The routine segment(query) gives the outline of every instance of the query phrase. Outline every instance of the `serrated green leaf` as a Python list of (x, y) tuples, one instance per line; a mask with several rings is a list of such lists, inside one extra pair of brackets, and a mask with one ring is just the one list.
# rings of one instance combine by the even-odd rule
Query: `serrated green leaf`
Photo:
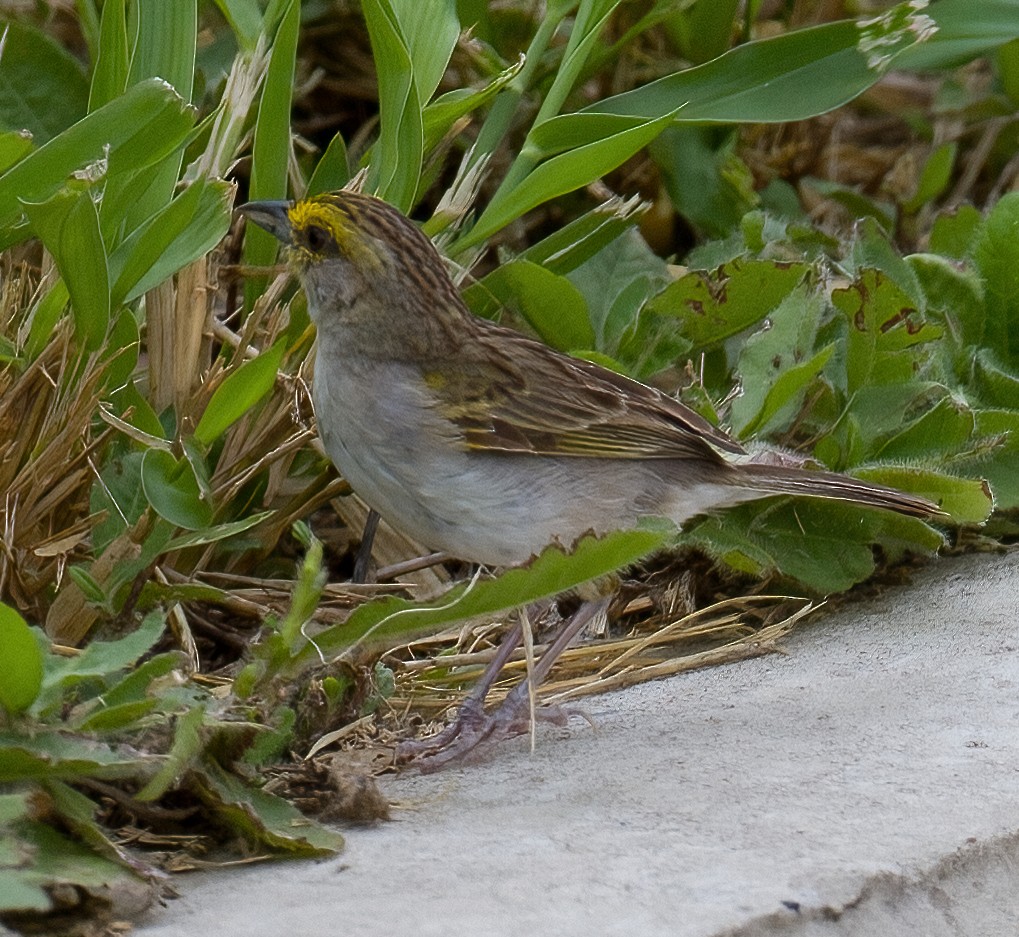
[(991, 210), (976, 239), (973, 255), (984, 281), (987, 310), (985, 344), (1001, 356), (1004, 362), (1019, 367), (1019, 192), (1011, 192), (1002, 197)]
[(134, 796), (138, 801), (145, 802), (157, 800), (170, 790), (191, 767), (196, 764), (203, 750), (203, 744), (200, 732), (205, 718), (205, 709), (201, 705), (189, 710), (177, 718), (173, 742), (170, 750), (160, 768), (147, 784)]
[(805, 277), (809, 268), (808, 264), (738, 258), (710, 272), (696, 270), (682, 275), (648, 303), (652, 310), (678, 318), (684, 335), (699, 349), (711, 348), (733, 335), (766, 318)]
[(364, 641), (381, 642), (439, 630), (450, 623), (514, 608), (558, 594), (629, 565), (660, 548), (675, 538), (676, 528), (668, 521), (648, 522), (639, 529), (612, 533), (599, 538), (588, 536), (582, 538), (569, 554), (557, 545), (548, 547), (527, 565), (507, 570), (494, 579), (455, 587), (435, 602), (415, 603), (394, 596), (362, 605), (341, 625), (327, 629), (315, 636), (315, 646), (306, 648), (294, 661), (297, 666), (318, 659), (318, 653), (330, 654)]
[(993, 507), (990, 493), (982, 479), (962, 478), (930, 470), (906, 466), (885, 465), (878, 467), (854, 469), (854, 474), (863, 479), (923, 496), (937, 504), (958, 524), (979, 524), (987, 520)]
[(915, 347), (938, 339), (942, 334), (942, 329), (927, 322), (920, 316), (911, 298), (886, 276), (877, 270), (865, 269), (850, 287), (833, 291), (832, 302), (845, 315), (848, 322), (846, 361), (849, 394), (854, 394), (866, 387), (878, 384), (907, 383), (914, 377)]
[(288, 802), (264, 791), (247, 786), (237, 778), (225, 772), (216, 764), (207, 762), (195, 773), (194, 782), (199, 794), (211, 810), (222, 818), (230, 828), (236, 830), (253, 844), (264, 844), (276, 850), (299, 856), (325, 856), (334, 854), (343, 848), (344, 842), (340, 834), (307, 818)]

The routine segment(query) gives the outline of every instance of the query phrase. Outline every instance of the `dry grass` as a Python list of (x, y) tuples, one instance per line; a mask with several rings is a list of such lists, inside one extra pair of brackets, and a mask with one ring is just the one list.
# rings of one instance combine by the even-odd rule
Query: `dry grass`
[[(538, 692), (539, 704), (555, 705), (700, 668), (781, 652), (781, 640), (819, 605), (797, 597), (764, 595), (728, 598), (687, 614), (647, 613), (653, 603), (650, 591), (621, 608), (614, 630), (622, 632), (616, 636), (586, 641), (565, 651)], [(493, 657), (508, 626), (506, 621), (472, 623), (393, 649), (382, 660), (395, 671), (395, 691), (384, 708), (317, 739), (305, 756), (312, 759), (335, 747), (373, 772), (391, 767), (390, 750), (400, 738), (437, 731)], [(526, 677), (527, 664), (523, 648), (509, 662), (488, 698), (490, 708), (498, 705), (518, 682)], [(533, 650), (540, 657), (547, 645), (538, 643)]]

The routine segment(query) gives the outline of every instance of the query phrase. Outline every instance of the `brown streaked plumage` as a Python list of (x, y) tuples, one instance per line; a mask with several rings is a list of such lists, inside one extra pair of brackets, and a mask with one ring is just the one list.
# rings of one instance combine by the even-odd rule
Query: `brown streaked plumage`
[(382, 516), (426, 545), (472, 560), (498, 565), (521, 562), (550, 542), (570, 543), (581, 533), (629, 526), (646, 514), (664, 514), (681, 523), (693, 515), (771, 494), (795, 494), (848, 500), (923, 517), (938, 511), (925, 499), (835, 474), (727, 460), (723, 454), (744, 455), (740, 445), (693, 411), (660, 392), (590, 362), (563, 355), (523, 335), (472, 315), (460, 298), (432, 244), (408, 218), (377, 198), (348, 191), (287, 203), (254, 203), (241, 210), (290, 246), (290, 261), (305, 287), (320, 337), (315, 387), (317, 413), (326, 447), (351, 484)]

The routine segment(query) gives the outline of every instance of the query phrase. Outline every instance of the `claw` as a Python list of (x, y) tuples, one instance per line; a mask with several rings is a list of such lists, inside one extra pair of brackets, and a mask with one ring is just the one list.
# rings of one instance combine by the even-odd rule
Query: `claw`
[[(527, 732), (531, 726), (528, 680), (539, 687), (556, 660), (589, 621), (607, 608), (609, 599), (603, 599), (596, 602), (587, 602), (565, 623), (555, 639), (538, 662), (530, 676), (514, 687), (502, 704), (491, 714), (484, 712), (484, 701), (497, 676), (521, 642), (522, 629), (519, 623), (509, 632), (477, 685), (460, 707), (454, 722), (435, 735), (425, 739), (400, 742), (396, 750), (396, 763), (412, 765), (427, 774), (453, 763), (463, 762), (498, 742)], [(535, 712), (536, 719), (565, 727), (571, 715), (579, 714), (589, 719), (585, 713), (570, 708), (555, 706), (541, 706)]]

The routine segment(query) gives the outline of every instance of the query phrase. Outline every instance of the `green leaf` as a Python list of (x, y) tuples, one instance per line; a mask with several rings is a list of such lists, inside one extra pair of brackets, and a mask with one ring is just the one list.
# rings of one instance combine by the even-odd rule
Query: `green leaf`
[(4, 172), (30, 153), (33, 148), (33, 137), (28, 131), (9, 131), (0, 133), (0, 172)]
[(1012, 409), (1019, 409), (1019, 375), (1011, 372), (1000, 366), (993, 351), (987, 348), (979, 348), (974, 356), (971, 349), (965, 349), (972, 356), (970, 360), (972, 367), (972, 384), (970, 389), (977, 392), (981, 400), (992, 407), (1002, 407)]
[(171, 539), (166, 548), (167, 552), (185, 549), (195, 546), (205, 545), (234, 537), (256, 526), (273, 515), (272, 510), (254, 513), (239, 520), (209, 527)]
[(666, 116), (637, 124), (612, 136), (596, 140), (551, 158), (536, 167), (521, 183), (510, 190), (500, 189), (469, 233), (457, 242), (458, 251), (480, 243), (509, 223), (542, 203), (588, 184), (616, 168), (653, 140), (673, 119), (675, 111), (670, 111)]
[(650, 145), (650, 155), (661, 171), (664, 187), (675, 210), (692, 224), (696, 231), (707, 237), (724, 237), (736, 228), (745, 214), (757, 206), (760, 200), (754, 189), (754, 179), (748, 167), (736, 152), (739, 137), (735, 130), (710, 126), (681, 126), (669, 128)]
[[(290, 117), (300, 17), (300, 3), (296, 0), (287, 0), (282, 19), (275, 36), (263, 85), (255, 126), (249, 192), (250, 200), (286, 198), (288, 165), (292, 149)], [(267, 266), (273, 263), (279, 246), (277, 238), (250, 224), (245, 233), (243, 258), (245, 263), (254, 266)], [(249, 280), (244, 293), (249, 303), (254, 301), (260, 286), (255, 280)]]
[(653, 311), (679, 318), (682, 332), (698, 350), (714, 347), (726, 339), (767, 317), (794, 289), (804, 278), (810, 268), (807, 264), (738, 258), (710, 272), (691, 271), (673, 282), (648, 303)]
[(433, 149), (451, 129), (456, 121), (486, 104), (518, 75), (523, 67), (523, 59), (520, 59), (494, 77), (490, 82), (480, 89), (459, 88), (444, 94), (425, 107), (423, 115), (424, 148), (425, 154)]
[(130, 63), (129, 56), (125, 2), (108, 2), (103, 4), (100, 25), (99, 52), (93, 71), (88, 106), (90, 112), (113, 100), (123, 93), (127, 86)]
[(831, 344), (814, 353), (815, 339), (825, 305), (819, 296), (803, 286), (790, 293), (770, 314), (765, 328), (750, 336), (742, 348), (736, 368), (740, 379), (741, 393), (733, 401), (731, 416), (733, 430), (739, 438), (747, 438), (768, 428), (781, 411), (787, 420), (791, 420), (811, 381), (822, 370), (834, 348)]
[(698, 64), (721, 55), (731, 45), (734, 23), (740, 5), (738, 0), (696, 0), (680, 11), (673, 12), (663, 24), (671, 38), (676, 44), (684, 57)]
[(213, 763), (207, 761), (193, 779), (199, 795), (210, 809), (222, 819), (230, 829), (236, 830), (254, 845), (265, 844), (274, 850), (307, 857), (334, 855), (343, 848), (344, 842), (340, 834), (305, 817), (288, 802), (264, 791), (248, 786)]
[(886, 511), (813, 498), (783, 499), (740, 505), (717, 517), (709, 518), (684, 534), (681, 542), (695, 545), (739, 570), (756, 576), (777, 571), (800, 582), (814, 592), (822, 595), (846, 590), (870, 576), (875, 568), (873, 544), (897, 542), (901, 548), (921, 553), (932, 552), (942, 545), (942, 537), (921, 521)]
[[(588, 314), (595, 338), (592, 347), (610, 355), (618, 355), (623, 343), (637, 331), (642, 310), (648, 298), (658, 292), (668, 280), (666, 263), (653, 253), (636, 231), (628, 230), (570, 273), (570, 279), (586, 301)], [(655, 338), (645, 331), (642, 338), (652, 344)], [(654, 316), (655, 310), (651, 310), (646, 326)], [(652, 347), (643, 350), (652, 353)]]
[(486, 314), (478, 305), (479, 300), (492, 299), (520, 316), (531, 325), (544, 342), (562, 351), (589, 348), (594, 345), (594, 334), (588, 316), (587, 305), (582, 295), (570, 281), (530, 261), (518, 258), (497, 268), (478, 283), (464, 291), (464, 297), (477, 314)]
[(233, 31), (240, 47), (249, 52), (256, 44), (263, 27), (263, 18), (262, 11), (257, 0), (215, 0), (216, 4)]
[[(578, 112), (638, 116), (649, 119), (674, 111), (678, 102), (688, 102), (677, 118), (682, 121), (747, 122), (787, 122), (815, 116), (847, 103), (878, 80), (896, 55), (918, 40), (912, 28), (922, 14), (909, 15), (908, 4), (900, 4), (863, 28), (855, 22), (842, 21), (781, 34), (775, 37), (748, 42), (703, 65), (679, 72), (625, 93), (602, 100)], [(866, 47), (877, 48), (880, 43), (881, 53), (874, 56)]]
[(588, 536), (581, 538), (569, 554), (556, 544), (547, 548), (527, 565), (507, 570), (494, 579), (456, 586), (435, 602), (416, 603), (397, 597), (390, 597), (362, 605), (341, 625), (329, 628), (314, 637), (314, 647), (308, 646), (296, 660), (299, 664), (318, 660), (318, 652), (329, 654), (365, 641), (380, 642), (404, 639), (409, 635), (434, 632), (451, 623), (522, 606), (560, 593), (634, 563), (673, 540), (676, 534), (675, 526), (666, 521), (655, 523), (649, 520), (639, 529), (612, 533), (599, 538)]
[(0, 70), (0, 129), (12, 131), (28, 130), (38, 144), (44, 144), (85, 115), (88, 97), (88, 85), (80, 62), (57, 42), (35, 27), (15, 21), (2, 23), (3, 41), (3, 64)]
[(959, 353), (959, 365), (966, 368), (972, 356), (970, 347), (982, 343), (986, 325), (986, 310), (984, 298), (984, 284), (971, 266), (963, 266), (940, 254), (928, 253), (911, 255), (907, 259), (923, 289), (929, 313), (947, 323), (946, 340), (954, 345), (953, 351)]
[(845, 314), (849, 326), (846, 353), (846, 365), (849, 393), (854, 394), (868, 385), (911, 382), (914, 376), (917, 352), (912, 351), (918, 346), (941, 337), (942, 329), (923, 320), (911, 299), (880, 271), (863, 270), (852, 286), (832, 292), (832, 303)]
[(975, 415), (969, 408), (947, 395), (920, 416), (886, 439), (874, 453), (878, 458), (890, 460), (916, 460), (922, 458), (940, 457), (939, 461), (949, 461), (953, 455), (965, 450), (975, 431)]
[(0, 731), (0, 784), (35, 779), (53, 779), (73, 780), (86, 777), (101, 778), (119, 778), (132, 776), (154, 759), (135, 753), (122, 753), (105, 744), (47, 729), (30, 736)]
[(378, 71), (380, 115), (380, 137), (372, 152), (368, 186), (383, 198), (406, 212), (412, 207), (419, 183), (424, 151), (424, 131), (423, 110), (442, 77), (459, 34), (454, 0), (424, 4), (411, 0), (365, 0), (362, 6)]
[(977, 461), (974, 465), (966, 470), (965, 474), (989, 481), (993, 492), (996, 508), (1002, 511), (1019, 509), (1019, 412), (1013, 408), (1007, 409), (977, 411), (977, 433), (986, 436), (996, 436), (1000, 443), (989, 456)]
[(875, 269), (893, 282), (920, 312), (926, 312), (924, 305), (925, 295), (914, 271), (891, 241), (889, 233), (873, 217), (864, 217), (855, 226), (854, 237), (850, 254), (844, 261), (844, 265), (851, 274), (858, 275), (864, 270)]
[[(169, 82), (185, 102), (191, 101), (194, 78), (198, 27), (197, 0), (175, 0), (171, 4), (161, 0), (132, 0), (134, 38), (128, 77), (128, 87), (156, 76)], [(125, 215), (126, 230), (131, 230), (149, 219), (170, 201), (179, 177), (184, 148), (174, 148), (148, 172), (144, 189), (127, 207)]]
[(84, 681), (96, 679), (103, 681), (135, 666), (140, 658), (152, 649), (165, 631), (165, 623), (161, 612), (156, 611), (147, 615), (136, 630), (115, 641), (91, 641), (79, 655), (71, 658), (57, 658), (51, 655), (47, 662), (43, 691), (34, 710), (45, 713), (48, 707), (61, 701), (67, 687)]
[(111, 706), (106, 706), (93, 712), (75, 725), (80, 731), (92, 733), (118, 732), (135, 725), (145, 716), (154, 710), (159, 702), (155, 697)]
[(150, 686), (154, 680), (165, 676), (182, 665), (183, 653), (179, 651), (169, 651), (157, 655), (140, 664), (135, 664), (126, 675), (103, 692), (101, 697), (103, 705), (111, 707), (121, 706), (127, 703), (143, 701), (149, 698)]
[(905, 201), (903, 206), (907, 211), (916, 212), (925, 204), (934, 200), (945, 190), (951, 180), (951, 176), (955, 163), (958, 147), (956, 142), (952, 141), (943, 144), (932, 151), (924, 165), (914, 195)]
[(73, 886), (89, 891), (109, 890), (127, 894), (129, 889), (139, 890), (139, 879), (121, 865), (97, 854), (92, 850), (44, 823), (32, 820), (13, 825), (9, 833), (20, 846), (17, 861), (0, 864), (0, 909), (7, 911), (28, 911), (43, 912), (53, 910), (54, 903), (50, 896), (56, 886)]
[(956, 524), (981, 524), (989, 517), (993, 507), (992, 499), (985, 482), (977, 479), (961, 478), (931, 470), (902, 466), (886, 466), (854, 469), (854, 474), (863, 479), (923, 496), (938, 504)]
[(972, 205), (962, 205), (951, 211), (942, 213), (936, 218), (931, 231), (929, 248), (931, 252), (957, 259), (962, 259), (970, 255), (978, 233), (983, 224), (983, 214)]
[(188, 264), (209, 252), (225, 235), (229, 229), (234, 188), (229, 183), (198, 179), (136, 229), (119, 245), (110, 258), (113, 304), (129, 302), (165, 280)]
[(205, 446), (211, 445), (231, 426), (272, 390), (287, 342), (283, 337), (269, 349), (238, 367), (227, 376), (213, 394), (195, 430), (195, 438)]
[(45, 202), (37, 203), (22, 202), (22, 206), (34, 230), (53, 257), (69, 292), (74, 315), (75, 331), (87, 349), (96, 351), (106, 339), (110, 316), (110, 297), (107, 259), (99, 226), (99, 217), (89, 189), (64, 189)]
[(1006, 363), (1019, 367), (1019, 192), (1010, 192), (1002, 197), (989, 213), (974, 245), (974, 258), (984, 280), (987, 309), (986, 332), (983, 343), (998, 352)]
[[(43, 202), (54, 194), (74, 171), (105, 160), (107, 178), (112, 179), (123, 173), (135, 173), (147, 168), (181, 145), (193, 122), (193, 112), (170, 86), (157, 78), (132, 86), (126, 93), (90, 114), (23, 159), (0, 177), (0, 230), (12, 228), (21, 216), (21, 202)], [(7, 246), (27, 237), (27, 231), (17, 229), (0, 236), (0, 247)]]
[(947, 66), (960, 65), (988, 53), (1019, 36), (1019, 11), (1014, 0), (938, 0), (923, 11), (933, 20), (938, 30), (931, 40), (925, 44), (905, 51), (896, 62), (897, 67), (924, 71)]
[(350, 170), (346, 145), (341, 133), (337, 133), (331, 140), (322, 156), (319, 160), (309, 180), (306, 194), (310, 196), (342, 189), (350, 179)]
[(554, 273), (568, 274), (592, 258), (636, 225), (647, 206), (635, 200), (625, 200), (614, 197), (597, 207), (564, 225), (537, 243), (528, 247), (519, 255), (519, 259), (529, 260), (542, 266)]
[(141, 467), (141, 483), (146, 498), (157, 514), (176, 526), (189, 530), (197, 530), (210, 526), (213, 514), (211, 505), (203, 498), (199, 482), (188, 458), (177, 459), (168, 451), (156, 449), (150, 449), (145, 452)]
[(135, 796), (138, 801), (145, 802), (157, 800), (170, 790), (198, 760), (202, 753), (204, 746), (200, 732), (205, 718), (205, 709), (201, 705), (187, 711), (177, 719), (172, 746), (161, 767), (151, 779)]
[(10, 714), (20, 713), (29, 707), (37, 698), (42, 685), (43, 669), (43, 658), (37, 637), (18, 612), (0, 602), (0, 706)]

